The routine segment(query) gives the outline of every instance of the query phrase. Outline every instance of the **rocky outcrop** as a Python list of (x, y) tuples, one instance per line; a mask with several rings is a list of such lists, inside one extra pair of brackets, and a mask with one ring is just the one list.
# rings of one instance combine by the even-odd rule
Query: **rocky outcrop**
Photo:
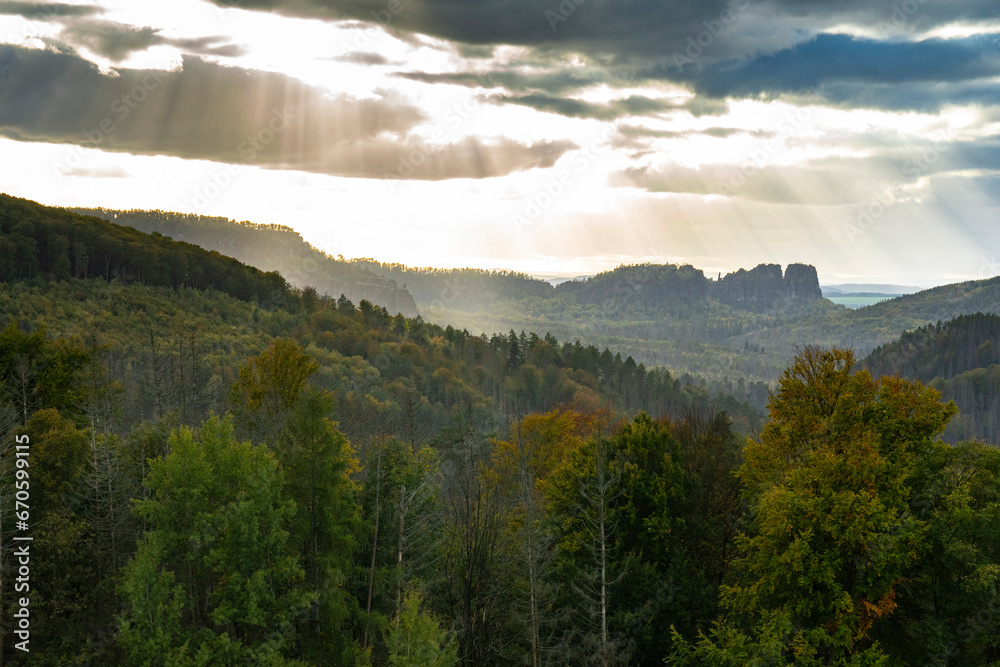
[(782, 294), (785, 299), (796, 300), (810, 300), (822, 298), (822, 291), (819, 284), (817, 271), (814, 266), (802, 264), (790, 264), (785, 271), (782, 283)]
[(762, 264), (748, 271), (743, 269), (726, 275), (716, 283), (716, 299), (728, 304), (756, 309), (771, 307), (782, 301), (804, 301), (823, 298), (816, 270), (813, 266), (801, 264), (790, 264), (783, 274), (780, 264)]

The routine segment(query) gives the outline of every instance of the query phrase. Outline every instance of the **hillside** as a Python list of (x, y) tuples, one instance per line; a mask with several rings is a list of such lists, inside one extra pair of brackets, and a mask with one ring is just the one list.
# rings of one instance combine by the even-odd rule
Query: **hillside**
[(749, 271), (741, 269), (716, 281), (709, 280), (703, 272), (689, 265), (651, 265), (623, 266), (583, 280), (562, 281), (557, 285), (519, 273), (468, 269), (441, 270), (412, 268), (396, 264), (385, 264), (366, 259), (351, 261), (382, 276), (407, 284), (421, 309), (446, 308), (473, 313), (489, 313), (498, 302), (516, 302), (542, 299), (555, 312), (570, 306), (584, 307), (619, 302), (619, 309), (632, 315), (652, 316), (710, 308), (710, 302), (717, 302), (748, 310), (767, 310), (788, 302), (804, 302), (822, 298), (815, 267), (798, 264), (789, 265), (784, 273), (779, 265), (761, 265)]
[(977, 313), (972, 315), (963, 315), (944, 323), (939, 322), (906, 333), (897, 341), (877, 348), (863, 361), (863, 365), (876, 377), (896, 375), (928, 384), (939, 390), (945, 400), (954, 400), (962, 412), (950, 422), (944, 437), (951, 442), (975, 438), (994, 445), (1000, 445), (1000, 315)]
[(792, 264), (784, 272), (778, 265), (762, 265), (712, 280), (692, 266), (656, 265), (624, 266), (584, 280), (552, 284), (523, 274), (505, 271), (420, 269), (368, 260), (345, 261), (328, 256), (307, 244), (297, 233), (287, 227), (234, 222), (226, 219), (155, 211), (116, 211), (108, 209), (76, 209), (110, 221), (227, 254), (258, 268), (278, 272), (296, 287), (314, 286), (320, 294), (343, 295), (355, 302), (363, 300), (412, 317), (419, 312), (426, 320), (489, 335), (513, 331), (536, 331), (631, 355), (648, 366), (661, 366), (708, 377), (736, 390), (737, 381), (772, 381), (795, 346), (746, 348), (744, 337), (786, 321), (833, 312), (838, 308), (822, 298), (814, 267)]
[(175, 241), (158, 234), (151, 235), (111, 224), (98, 218), (81, 215), (0, 194), (0, 281), (36, 280), (97, 279), (177, 288), (216, 289), (240, 299), (262, 301), (280, 305), (292, 296), (286, 281), (276, 272), (264, 272), (214, 251), (210, 252), (196, 245)]
[(773, 383), (796, 350), (807, 344), (852, 347), (860, 357), (912, 330), (942, 320), (977, 312), (1000, 312), (1000, 278), (939, 287), (852, 310), (823, 298), (814, 266), (766, 264), (711, 279), (700, 270), (689, 265), (628, 265), (584, 279), (553, 284), (515, 272), (468, 269), (419, 269), (367, 259), (345, 261), (331, 258), (311, 247), (289, 228), (158, 212), (99, 210), (95, 212), (118, 223), (161, 233), (229, 253), (258, 267), (278, 270), (295, 286), (313, 285), (322, 293), (370, 302), (412, 316), (418, 312), (427, 320), (477, 333), (535, 332), (581, 342), (635, 358), (637, 362), (708, 378), (739, 393), (739, 381)]
[(134, 228), (147, 233), (159, 233), (176, 240), (183, 241), (216, 251), (262, 270), (279, 272), (293, 286), (301, 288), (310, 286), (335, 298), (343, 295), (355, 302), (365, 300), (385, 308), (394, 314), (398, 312), (410, 317), (417, 316), (417, 308), (410, 293), (391, 279), (382, 278), (361, 266), (333, 258), (306, 243), (298, 233), (287, 227), (276, 225), (259, 225), (200, 215), (137, 210), (121, 211), (99, 208), (95, 209), (71, 209), (78, 213), (102, 218), (115, 224)]
[[(759, 413), (744, 402), (753, 394), (758, 404), (766, 392), (762, 386), (743, 386), (738, 402), (727, 394), (730, 385), (706, 384), (693, 376), (676, 377), (610, 351), (523, 332), (485, 336), (402, 316), (363, 299), (356, 307), (349, 298), (322, 297), (312, 290), (290, 288), (278, 272), (265, 273), (236, 260), (183, 241), (16, 198), (0, 196), (0, 324), (16, 321), (26, 328), (109, 346), (121, 385), (132, 398), (131, 412), (148, 418), (178, 410), (187, 415), (195, 403), (215, 412), (224, 407), (224, 395), (212, 392), (231, 383), (242, 357), (274, 336), (291, 336), (320, 360), (321, 387), (338, 393), (347, 414), (370, 409), (398, 411), (395, 397), (406, 385), (418, 392), (407, 398), (432, 410), (420, 418), (430, 437), (457, 415), (492, 430), (510, 416), (576, 402), (594, 407), (605, 405), (628, 413), (642, 410), (658, 415), (724, 403), (747, 431), (758, 423)], [(289, 237), (287, 230), (244, 227), (248, 237), (269, 233)], [(209, 220), (203, 228), (216, 232), (240, 225)], [(192, 403), (185, 398), (196, 389), (210, 395)], [(148, 388), (150, 377), (162, 385), (151, 398)], [(196, 222), (179, 216), (179, 230)], [(370, 416), (356, 417), (351, 424), (369, 423)], [(197, 375), (197, 387), (185, 386)]]
[[(436, 615), (489, 605), (489, 614), (506, 614), (517, 586), (509, 540), (519, 520), (510, 511), (517, 476), (501, 466), (505, 440), (523, 424), (563, 443), (617, 431), (641, 411), (663, 418), (657, 423), (694, 453), (703, 442), (732, 454), (744, 435), (760, 431), (761, 414), (705, 382), (637, 364), (632, 357), (535, 334), (481, 336), (388, 312), (384, 307), (287, 287), (284, 279), (187, 243), (20, 200), (0, 199), (0, 250), (0, 434), (0, 477), (13, 480), (13, 436), (31, 445), (32, 654), (26, 664), (134, 664), (162, 662), (163, 645), (146, 643), (163, 636), (175, 655), (185, 655), (189, 627), (204, 664), (387, 664), (383, 631), (405, 602), (400, 593), (419, 580), (434, 588), (426, 597)], [(471, 506), (485, 497), (491, 529), (484, 534), (503, 569), (476, 576), (493, 590), (466, 593), (455, 570), (453, 541), (484, 520), (463, 515), (454, 503), (462, 492)], [(158, 551), (149, 551), (169, 517), (144, 513), (152, 504), (182, 502), (194, 502), (170, 514), (192, 531)], [(144, 558), (165, 558), (153, 570), (180, 562), (178, 584), (150, 591), (137, 579)], [(295, 626), (294, 611), (312, 608), (333, 622), (320, 633), (312, 622)], [(147, 595), (171, 595), (180, 601), (165, 612), (141, 613)], [(0, 541), (8, 545), (14, 535), (13, 504), (3, 502)], [(280, 642), (261, 638), (262, 617), (289, 630)], [(476, 632), (509, 645), (514, 632), (497, 623)], [(372, 656), (364, 662), (339, 657), (363, 646)], [(167, 633), (144, 630), (165, 620), (181, 618)], [(231, 621), (199, 616), (202, 609), (221, 609)], [(254, 586), (248, 602), (242, 581), (279, 583)], [(485, 481), (496, 450), (497, 475)], [(302, 660), (274, 661), (276, 650)], [(12, 573), (9, 549), (0, 572)], [(180, 461), (175, 478), (164, 472)], [(297, 590), (297, 601), (280, 595)]]
[(784, 273), (778, 265), (764, 265), (711, 280), (701, 270), (688, 266), (646, 264), (620, 267), (583, 280), (561, 282), (557, 286), (519, 274), (464, 270), (417, 269), (360, 260), (367, 269), (404, 283), (412, 289), (422, 315), (429, 320), (480, 332), (541, 331), (629, 354), (649, 366), (662, 366), (735, 384), (741, 379), (773, 381), (786, 359), (794, 352), (794, 346), (767, 349), (759, 344), (747, 349), (745, 337), (791, 320), (819, 316), (844, 309), (821, 298), (813, 267), (792, 264)]
[[(479, 334), (395, 314), (366, 300), (335, 299), (190, 244), (19, 200), (0, 201), (0, 244), (7, 254), (0, 286), (0, 442), (19, 444), (30, 458), (30, 523), (0, 507), (0, 542), (31, 536), (32, 665), (254, 664), (371, 667), (418, 664), (463, 665), (527, 664), (539, 652), (526, 630), (542, 627), (557, 664), (587, 664), (595, 608), (604, 610), (624, 664), (657, 665), (676, 655), (690, 664), (751, 664), (746, 651), (728, 659), (705, 633), (730, 617), (725, 588), (761, 550), (737, 537), (770, 525), (777, 536), (764, 564), (774, 582), (787, 580), (787, 542), (806, 544), (810, 560), (835, 560), (852, 596), (827, 595), (824, 605), (899, 599), (895, 615), (857, 624), (895, 656), (925, 656), (937, 646), (919, 630), (933, 621), (951, 627), (981, 605), (951, 583), (975, 566), (995, 572), (997, 559), (975, 550), (991, 546), (996, 513), (997, 451), (971, 443), (951, 449), (933, 441), (953, 412), (926, 389), (890, 378), (880, 384), (852, 371), (852, 352), (807, 350), (793, 359), (774, 395), (769, 429), (753, 406), (769, 398), (763, 383), (710, 381), (653, 368), (610, 350), (533, 333)], [(727, 304), (714, 297), (723, 287), (689, 266), (622, 268), (545, 297), (587, 311), (607, 299), (631, 316), (684, 320), (691, 332), (705, 312), (772, 324), (829, 308), (770, 267), (737, 275)], [(950, 347), (941, 362), (963, 382), (994, 357), (983, 340), (999, 331), (995, 316), (976, 316), (912, 335), (884, 363), (936, 373), (933, 346)], [(883, 579), (916, 583), (870, 595), (855, 573), (880, 557), (869, 545), (887, 545), (885, 560), (904, 563)], [(812, 578), (788, 588), (790, 604), (812, 604), (823, 582)], [(859, 507), (874, 517), (847, 552), (838, 537), (856, 529)], [(963, 560), (948, 560), (958, 522), (982, 519), (962, 533)], [(898, 545), (892, 526), (913, 512), (914, 532)], [(603, 597), (581, 589), (600, 572), (611, 572)], [(15, 478), (15, 456), (0, 457), (0, 477)], [(948, 501), (928, 508), (917, 502), (931, 490)], [(811, 396), (842, 395), (830, 413)], [(980, 512), (962, 503), (973, 496), (990, 500)], [(694, 361), (709, 350), (681, 340)], [(0, 571), (10, 576), (15, 564), (8, 550)], [(530, 283), (522, 276), (499, 276), (516, 286)], [(419, 637), (419, 661), (408, 647)], [(944, 615), (929, 602), (947, 601)], [(763, 355), (746, 344), (742, 355)]]

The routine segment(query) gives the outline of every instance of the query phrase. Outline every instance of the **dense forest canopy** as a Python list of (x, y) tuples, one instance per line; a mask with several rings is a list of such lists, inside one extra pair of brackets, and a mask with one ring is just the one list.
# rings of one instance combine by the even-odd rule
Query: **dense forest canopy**
[(948, 400), (953, 400), (962, 409), (945, 430), (945, 439), (951, 442), (973, 438), (996, 445), (1000, 444), (1000, 315), (976, 313), (960, 316), (947, 322), (939, 322), (907, 332), (897, 341), (877, 348), (864, 360), (864, 364), (876, 377), (896, 375), (921, 381), (934, 387)]
[(216, 289), (241, 299), (281, 302), (290, 295), (286, 280), (276, 272), (264, 273), (217, 252), (206, 252), (197, 246), (111, 224), (99, 219), (79, 215), (0, 194), (0, 281), (15, 281), (44, 277), (57, 280), (94, 278), (198, 289)]
[[(880, 665), (993, 664), (1000, 660), (995, 605), (1000, 566), (1000, 451), (974, 441), (941, 442), (953, 424), (975, 425), (936, 389), (995, 373), (996, 315), (975, 315), (919, 329), (857, 364), (850, 349), (806, 346), (793, 356), (772, 391), (756, 382), (724, 383), (648, 367), (609, 349), (522, 331), (480, 335), (283, 283), (283, 279), (194, 246), (14, 200), (1, 200), (0, 228), (21, 265), (0, 284), (0, 542), (12, 544), (15, 434), (31, 440), (32, 653), (17, 656), (24, 664), (385, 666), (418, 665)], [(3, 655), (13, 656), (11, 618), (19, 602), (5, 589), (1, 596)], [(205, 267), (203, 284), (180, 280), (165, 267), (177, 257)], [(66, 274), (59, 235), (81, 245), (81, 275)], [(568, 290), (602, 290), (630, 272), (620, 270)], [(645, 267), (685, 281), (701, 273), (681, 267)], [(9, 582), (16, 564), (8, 548), (0, 552), (0, 574)], [(112, 257), (113, 272), (95, 271), (92, 257)], [(988, 381), (974, 396), (996, 400)], [(121, 250), (129, 238), (147, 250)], [(752, 404), (767, 403), (766, 418)]]
[(312, 286), (336, 298), (342, 293), (356, 303), (363, 299), (411, 317), (419, 312), (426, 320), (487, 335), (526, 330), (606, 348), (645, 364), (697, 375), (736, 387), (740, 380), (774, 384), (791, 356), (804, 344), (852, 347), (862, 356), (918, 327), (978, 312), (1000, 313), (1000, 278), (939, 287), (853, 311), (823, 299), (814, 266), (762, 264), (750, 270), (740, 269), (714, 280), (693, 266), (646, 264), (620, 267), (587, 279), (563, 282), (556, 286), (517, 272), (452, 269), (415, 268), (368, 259), (341, 261), (310, 247), (293, 231), (274, 225), (257, 226), (215, 218), (154, 211), (114, 211), (94, 208), (90, 213), (149, 232), (155, 231), (232, 255), (259, 268), (278, 271), (296, 287)]

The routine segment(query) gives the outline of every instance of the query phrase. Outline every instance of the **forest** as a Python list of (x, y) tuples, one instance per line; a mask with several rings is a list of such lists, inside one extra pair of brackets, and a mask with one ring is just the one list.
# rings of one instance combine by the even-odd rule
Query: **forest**
[[(789, 357), (776, 383), (726, 383), (650, 367), (609, 349), (531, 332), (479, 335), (305, 288), (191, 245), (9, 199), (0, 213), (0, 267), (16, 262), (0, 285), (0, 575), (11, 581), (16, 436), (30, 439), (32, 653), (15, 655), (19, 663), (38, 665), (532, 665), (1000, 665), (996, 612), (1000, 557), (1000, 451), (974, 440), (941, 441), (958, 411), (935, 383), (996, 367), (993, 316), (976, 316), (926, 328), (862, 361), (846, 348), (806, 346)], [(2, 655), (15, 656), (12, 616), (20, 603), (6, 585), (0, 598)], [(169, 270), (183, 256), (188, 274)]]
[(864, 364), (875, 376), (896, 375), (921, 381), (940, 391), (945, 400), (953, 400), (962, 410), (950, 422), (943, 435), (945, 440), (952, 443), (973, 438), (995, 445), (1000, 444), (1000, 316), (993, 313), (975, 313), (916, 329), (906, 333), (897, 341), (877, 348), (864, 360)]
[(299, 288), (312, 287), (320, 292), (336, 296), (342, 294), (356, 303), (362, 300), (411, 317), (418, 314), (412, 295), (392, 280), (381, 277), (357, 264), (336, 259), (306, 243), (299, 234), (290, 228), (279, 225), (261, 225), (244, 222), (240, 223), (221, 218), (160, 211), (118, 211), (106, 209), (78, 209), (70, 209), (73, 213), (101, 218), (115, 224), (134, 228), (147, 233), (159, 233), (178, 241), (185, 241), (239, 260), (261, 270), (278, 272), (292, 285)]
[[(395, 308), (456, 329), (506, 336), (512, 331), (533, 331), (634, 358), (636, 364), (671, 369), (685, 384), (701, 384), (745, 404), (761, 415), (766, 409), (768, 395), (789, 360), (804, 345), (852, 348), (860, 357), (911, 338), (916, 330), (957, 317), (960, 328), (963, 317), (1000, 310), (1000, 278), (939, 287), (853, 311), (824, 300), (814, 266), (765, 264), (711, 279), (696, 267), (652, 264), (620, 267), (585, 280), (567, 281), (556, 286), (520, 273), (471, 269), (442, 270), (331, 257), (306, 244), (299, 235), (288, 228), (157, 211), (78, 210), (118, 224), (164, 235), (230, 254), (262, 270), (278, 270), (299, 288), (311, 286), (335, 296), (339, 287), (393, 313)], [(1000, 425), (994, 389), (999, 376), (993, 362), (955, 374), (922, 375), (909, 367), (887, 370), (878, 364), (866, 366), (878, 377), (884, 372), (931, 383), (962, 410), (943, 433), (947, 443), (975, 437), (991, 444), (1000, 444)], [(960, 353), (969, 356), (964, 344), (948, 339), (938, 342), (948, 350), (941, 359)], [(982, 346), (988, 338), (979, 337), (974, 347)], [(929, 345), (927, 354), (935, 355), (937, 348)]]
[[(513, 271), (418, 268), (368, 259), (343, 260), (311, 247), (289, 228), (158, 211), (116, 211), (105, 209), (75, 210), (147, 232), (156, 232), (232, 256), (265, 271), (277, 270), (298, 289), (310, 286), (334, 296), (344, 293), (356, 303), (363, 299), (409, 316), (420, 314), (425, 320), (489, 335), (523, 330), (552, 335), (630, 356), (649, 367), (663, 367), (737, 388), (740, 381), (774, 384), (800, 345), (850, 347), (861, 357), (915, 329), (964, 315), (1000, 311), (1000, 278), (942, 286), (852, 311), (823, 298), (814, 266), (792, 263), (785, 267), (767, 263), (714, 278), (689, 265), (645, 264), (628, 266), (556, 285)], [(766, 396), (752, 405), (764, 411)]]

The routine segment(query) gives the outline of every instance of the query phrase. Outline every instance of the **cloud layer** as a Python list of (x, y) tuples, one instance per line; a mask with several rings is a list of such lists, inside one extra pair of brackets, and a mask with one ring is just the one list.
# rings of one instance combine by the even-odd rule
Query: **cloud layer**
[(566, 142), (542, 142), (529, 145), (506, 139), (470, 138), (447, 145), (430, 145), (412, 132), (427, 117), (423, 111), (392, 91), (382, 91), (379, 99), (355, 99), (343, 95), (331, 96), (286, 75), (227, 67), (188, 57), (179, 71), (121, 70), (114, 76), (104, 75), (92, 64), (73, 54), (0, 46), (0, 134), (17, 140), (75, 144), (104, 150), (210, 160), (344, 176), (432, 180), (493, 177), (520, 170), (548, 166), (573, 145)]

